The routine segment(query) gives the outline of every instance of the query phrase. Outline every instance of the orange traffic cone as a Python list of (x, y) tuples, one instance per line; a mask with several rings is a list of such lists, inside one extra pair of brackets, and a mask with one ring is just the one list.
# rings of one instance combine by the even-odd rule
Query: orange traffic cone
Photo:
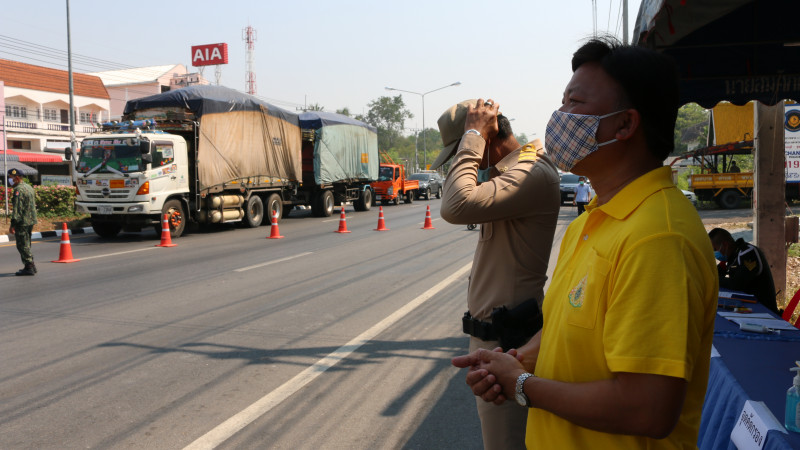
[(63, 225), (61, 237), (60, 250), (59, 259), (51, 262), (58, 263), (69, 263), (81, 261), (78, 259), (74, 259), (72, 254), (70, 241), (69, 236), (69, 232), (66, 221)]
[(385, 222), (382, 207), (383, 206), (379, 207), (379, 215), (377, 228), (373, 230), (376, 231), (389, 231), (389, 229), (385, 226)]
[(339, 223), (339, 227), (337, 231), (334, 232), (338, 233), (350, 233), (347, 228), (346, 222), (345, 209), (344, 205), (342, 205), (340, 218)]
[(271, 231), (270, 235), (267, 239), (280, 239), (285, 237), (281, 236), (279, 232), (278, 223), (278, 215), (277, 210), (272, 212), (273, 213), (271, 224)]
[(427, 205), (426, 214), (423, 229), (435, 229), (432, 224), (431, 214), (430, 209), (430, 205)]
[(157, 244), (156, 247), (173, 247), (177, 245), (172, 243), (171, 238), (170, 229), (168, 219), (168, 214), (163, 214), (162, 227), (161, 240), (160, 244)]

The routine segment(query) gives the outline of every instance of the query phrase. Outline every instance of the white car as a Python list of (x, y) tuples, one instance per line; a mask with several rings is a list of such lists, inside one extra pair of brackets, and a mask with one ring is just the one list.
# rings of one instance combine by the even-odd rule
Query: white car
[(686, 190), (682, 190), (682, 192), (691, 203), (696, 207), (697, 205), (697, 196), (694, 192)]

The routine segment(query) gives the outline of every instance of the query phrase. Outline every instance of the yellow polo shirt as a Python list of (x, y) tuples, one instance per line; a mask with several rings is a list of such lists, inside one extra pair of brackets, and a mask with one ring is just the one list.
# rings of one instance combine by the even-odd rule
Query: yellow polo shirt
[(712, 246), (696, 210), (673, 184), (669, 166), (654, 170), (633, 181), (607, 203), (598, 207), (596, 197), (586, 208), (588, 214), (582, 214), (569, 227), (562, 241), (558, 262), (543, 305), (544, 325), (535, 374), (543, 378), (576, 383), (612, 378), (615, 372), (655, 374), (682, 378), (688, 381), (687, 394), (678, 424), (669, 436), (662, 440), (600, 432), (581, 427), (543, 410), (534, 408), (529, 410), (526, 440), (527, 448), (592, 449), (664, 449), (696, 447), (708, 375), (718, 284)]

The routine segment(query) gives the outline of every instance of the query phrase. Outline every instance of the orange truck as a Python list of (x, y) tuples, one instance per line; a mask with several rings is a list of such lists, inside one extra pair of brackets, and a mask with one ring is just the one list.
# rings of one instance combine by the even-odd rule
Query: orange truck
[(411, 203), (418, 197), (419, 185), (419, 180), (410, 180), (406, 178), (406, 173), (404, 165), (396, 164), (387, 154), (381, 153), (386, 162), (380, 164), (378, 181), (372, 182), (371, 185), (375, 193), (375, 202), (379, 201), (383, 204), (389, 204), (390, 202), (396, 205), (399, 204), (401, 198), (407, 203)]

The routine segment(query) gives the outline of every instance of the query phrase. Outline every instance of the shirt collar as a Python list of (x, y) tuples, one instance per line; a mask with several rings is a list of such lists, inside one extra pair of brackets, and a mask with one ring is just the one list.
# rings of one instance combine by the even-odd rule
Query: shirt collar
[(609, 201), (601, 206), (597, 207), (597, 197), (596, 195), (586, 207), (587, 211), (595, 209), (601, 210), (606, 214), (616, 219), (621, 220), (625, 218), (632, 212), (647, 198), (658, 191), (675, 186), (672, 180), (672, 169), (668, 166), (663, 166), (647, 173), (637, 178), (626, 186)]

